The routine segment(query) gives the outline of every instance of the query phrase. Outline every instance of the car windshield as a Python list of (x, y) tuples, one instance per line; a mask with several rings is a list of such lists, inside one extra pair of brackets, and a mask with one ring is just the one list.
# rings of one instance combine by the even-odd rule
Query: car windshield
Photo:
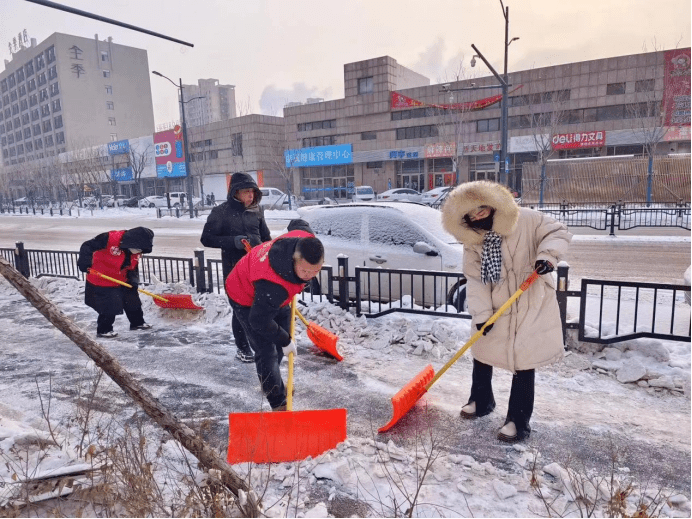
[(356, 190), (357, 194), (374, 194), (374, 192), (372, 188), (368, 186), (366, 187), (357, 187)]

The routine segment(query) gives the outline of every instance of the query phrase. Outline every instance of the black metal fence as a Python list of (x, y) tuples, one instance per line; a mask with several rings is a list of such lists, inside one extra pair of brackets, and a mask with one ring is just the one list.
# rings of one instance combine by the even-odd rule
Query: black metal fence
[[(569, 266), (559, 266), (557, 270), (557, 298), (565, 334), (568, 329), (578, 329), (579, 341), (606, 344), (644, 337), (690, 342), (690, 307), (684, 296), (691, 288), (684, 285), (582, 279), (580, 290), (569, 291)], [(302, 297), (320, 301), (325, 298), (345, 309), (354, 308), (356, 314), (374, 318), (394, 312), (424, 314), (466, 319), (472, 317), (466, 311), (466, 280), (461, 272), (406, 270), (356, 267), (354, 276), (348, 276), (348, 257), (341, 257), (335, 275), (332, 266), (324, 266), (316, 280), (308, 286)], [(156, 256), (144, 256), (139, 266), (143, 283), (188, 283), (200, 293), (209, 292), (224, 293), (221, 260), (205, 259), (203, 250), (196, 250), (194, 259)], [(12, 264), (26, 277), (53, 276), (83, 280), (85, 275), (76, 268), (78, 252), (26, 249), (19, 241), (14, 249), (0, 248), (0, 256)], [(580, 304), (572, 305), (577, 317), (568, 318), (569, 298), (577, 298)]]

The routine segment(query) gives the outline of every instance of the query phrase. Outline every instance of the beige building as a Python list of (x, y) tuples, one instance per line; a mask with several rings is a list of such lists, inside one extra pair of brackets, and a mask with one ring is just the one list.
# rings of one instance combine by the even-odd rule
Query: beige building
[[(428, 79), (398, 64), (393, 58), (387, 56), (344, 65), (344, 99), (284, 108), (288, 155), (286, 166), (291, 168), (299, 194), (307, 199), (346, 198), (353, 186), (370, 185), (378, 192), (397, 187), (411, 187), (420, 191), (477, 179), (498, 179), (501, 132), (500, 89), (477, 89), (498, 84), (493, 76), (431, 86)], [(508, 163), (507, 176), (509, 186), (520, 191), (523, 162), (536, 162), (540, 155), (556, 159), (645, 153), (646, 144), (654, 144), (657, 153), (690, 153), (690, 59), (690, 48), (602, 59), (509, 73)]]
[(101, 41), (96, 34), (93, 39), (58, 33), (37, 44), (35, 39), (14, 52), (11, 61), (5, 61), (5, 68), (0, 74), (0, 147), (2, 155), (2, 166), (6, 168), (68, 151), (153, 133), (154, 122), (147, 54), (146, 50), (115, 44), (110, 37)]
[[(215, 122), (236, 118), (235, 85), (220, 85), (218, 79), (198, 79), (198, 85), (183, 85), (184, 99), (191, 102), (186, 102), (185, 109), (186, 123), (188, 127), (196, 127)], [(202, 97), (202, 99), (194, 100), (195, 97)]]

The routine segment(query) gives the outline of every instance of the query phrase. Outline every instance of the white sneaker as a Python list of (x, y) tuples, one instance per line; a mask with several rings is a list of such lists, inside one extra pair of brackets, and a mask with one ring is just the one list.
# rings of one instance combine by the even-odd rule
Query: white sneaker
[(499, 431), (497, 436), (499, 440), (507, 442), (513, 442), (517, 440), (517, 432), (516, 425), (510, 421), (502, 427)]
[(475, 402), (471, 402), (462, 407), (460, 415), (465, 418), (475, 418), (476, 416), (476, 406)]
[(100, 338), (113, 338), (118, 336), (118, 333), (113, 331), (108, 331), (110, 332), (101, 333), (97, 333), (97, 337)]

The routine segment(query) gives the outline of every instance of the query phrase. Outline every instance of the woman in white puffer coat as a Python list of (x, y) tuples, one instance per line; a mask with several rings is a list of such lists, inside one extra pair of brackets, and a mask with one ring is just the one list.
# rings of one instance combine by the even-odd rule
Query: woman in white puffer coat
[(467, 299), (473, 325), (480, 330), (488, 319), (510, 298), (535, 269), (542, 275), (496, 322), (485, 329), (484, 334), (471, 348), (474, 358), (471, 395), (460, 414), (466, 418), (482, 417), (493, 411), (495, 404), (492, 388), (492, 367), (510, 370), (513, 374), (507, 417), (498, 434), (500, 440), (511, 442), (527, 439), (531, 430), (529, 423), (533, 410), (535, 369), (561, 360), (564, 350), (562, 330), (553, 277), (549, 274), (565, 254), (572, 236), (564, 225), (538, 211), (517, 206), (510, 191), (500, 184), (486, 181), (475, 181), (460, 185), (449, 194), (442, 211), (443, 227), (464, 244), (463, 272), (467, 280)]

